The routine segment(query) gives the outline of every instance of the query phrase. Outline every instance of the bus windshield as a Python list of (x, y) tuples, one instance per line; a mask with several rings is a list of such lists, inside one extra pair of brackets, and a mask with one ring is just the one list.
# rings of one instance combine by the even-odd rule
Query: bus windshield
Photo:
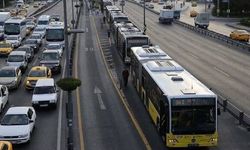
[(47, 29), (46, 32), (46, 40), (49, 41), (64, 41), (64, 29)]
[(146, 37), (131, 37), (127, 39), (127, 48), (129, 48), (137, 46), (149, 45), (148, 40), (148, 38)]
[(6, 23), (4, 26), (4, 30), (5, 34), (10, 35), (16, 35), (20, 34), (20, 25), (16, 23)]
[(213, 106), (176, 106), (172, 107), (172, 133), (175, 134), (210, 134), (215, 132), (216, 128), (216, 126), (215, 105)]

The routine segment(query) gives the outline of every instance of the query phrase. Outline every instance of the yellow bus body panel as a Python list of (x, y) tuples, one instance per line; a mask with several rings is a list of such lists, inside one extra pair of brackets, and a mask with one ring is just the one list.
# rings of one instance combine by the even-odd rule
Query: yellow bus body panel
[(155, 125), (157, 124), (157, 119), (159, 115), (156, 109), (152, 103), (150, 99), (149, 98), (149, 103), (148, 110), (151, 117)]
[(218, 134), (217, 132), (213, 134), (209, 134), (193, 135), (174, 135), (170, 133), (171, 134), (166, 134), (166, 146), (169, 147), (213, 147), (217, 146), (218, 142)]

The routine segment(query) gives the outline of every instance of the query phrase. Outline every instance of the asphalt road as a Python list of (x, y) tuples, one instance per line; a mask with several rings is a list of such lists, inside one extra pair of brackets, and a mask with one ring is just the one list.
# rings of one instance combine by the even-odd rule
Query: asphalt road
[(81, 108), (78, 115), (82, 121), (80, 124), (83, 132), (78, 134), (83, 137), (83, 142), (78, 139), (77, 143), (83, 143), (85, 149), (90, 150), (108, 150), (117, 149), (121, 150), (134, 149), (134, 150), (145, 149), (145, 147), (138, 134), (129, 116), (121, 102), (120, 98), (116, 92), (105, 67), (98, 45), (98, 40), (96, 36), (96, 28), (94, 27), (100, 28), (100, 24), (95, 25), (93, 20), (94, 16), (90, 15), (86, 12), (82, 15), (83, 19), (80, 23), (80, 28), (84, 28), (86, 31), (84, 34), (80, 34), (78, 42), (79, 44), (77, 49), (78, 51), (76, 55), (78, 59), (76, 74), (82, 81), (82, 85), (79, 90), (79, 104), (78, 104)]
[[(31, 142), (28, 144), (14, 145), (14, 149), (17, 150), (45, 150), (43, 149), (51, 150), (55, 150), (57, 147), (57, 138), (64, 139), (67, 137), (56, 137), (58, 136), (57, 132), (58, 126), (58, 118), (59, 110), (60, 110), (65, 113), (65, 108), (58, 104), (58, 106), (56, 110), (50, 109), (42, 109), (36, 110), (37, 116), (36, 123), (36, 127), (33, 133), (31, 138)], [(32, 92), (29, 92), (25, 90), (24, 83), (25, 78), (27, 75), (31, 67), (39, 64), (38, 56), (42, 53), (42, 47), (41, 47), (39, 52), (35, 55), (35, 57), (32, 62), (29, 63), (29, 66), (22, 78), (22, 82), (20, 86), (17, 90), (13, 91), (10, 92), (9, 103), (7, 107), (6, 107), (4, 111), (6, 112), (9, 107), (14, 105), (15, 106), (30, 106), (31, 104)], [(55, 6), (51, 9), (44, 13), (45, 14), (60, 14), (63, 20), (63, 11), (62, 2), (61, 2)], [(68, 18), (70, 21), (71, 17), (71, 4), (68, 0)], [(5, 58), (0, 57), (0, 67), (4, 66), (5, 64)], [(53, 76), (54, 80), (56, 81), (60, 79), (62, 74)], [(62, 134), (58, 134), (60, 135), (64, 135), (65, 130), (62, 130)], [(65, 61), (64, 55), (62, 63), (64, 65)], [(3, 118), (2, 117), (4, 113), (2, 113), (0, 118)], [(63, 143), (64, 147), (67, 144)]]
[[(250, 74), (250, 66), (249, 62), (250, 60), (249, 53), (247, 52), (226, 46), (220, 43), (203, 37), (179, 26), (174, 24), (169, 26), (170, 25), (163, 25), (158, 23), (158, 16), (152, 13), (147, 11), (146, 15), (147, 33), (150, 36), (153, 43), (161, 47), (173, 58), (204, 83), (209, 87), (213, 89), (216, 93), (228, 98), (231, 102), (244, 111), (248, 114), (250, 114), (250, 108), (249, 110), (250, 102), (249, 100), (250, 96), (250, 82), (249, 78)], [(126, 3), (125, 11), (127, 15), (129, 15), (130, 19), (136, 23), (142, 30), (143, 20), (143, 11), (141, 7), (135, 5), (130, 3)]]
[[(168, 53), (172, 58), (178, 62), (205, 84), (210, 87), (218, 93), (231, 97), (235, 97), (235, 99), (231, 98), (230, 100), (246, 111), (250, 111), (247, 105), (249, 105), (249, 92), (249, 82), (248, 78), (250, 73), (248, 69), (244, 69), (244, 67), (249, 67), (249, 54), (224, 46), (219, 43), (213, 41), (202, 37), (183, 28), (177, 25), (162, 25), (158, 23), (158, 16), (149, 12), (146, 13), (147, 19), (147, 33), (150, 37), (152, 42), (157, 45), (158, 45)], [(240, 126), (238, 126), (238, 122), (233, 117), (227, 113), (223, 113), (219, 118), (219, 143), (218, 147), (210, 149), (233, 149), (247, 150), (250, 145), (250, 133)], [(135, 22), (140, 28), (143, 23), (143, 12), (142, 8), (130, 3), (126, 3), (125, 12), (133, 22)], [(147, 137), (152, 145), (154, 145), (154, 141)], [(151, 136), (150, 134), (147, 134), (147, 130), (143, 129), (146, 135)], [(140, 121), (143, 127), (146, 122)], [(132, 106), (134, 102), (130, 102)], [(240, 94), (244, 95), (246, 96), (240, 96)], [(133, 101), (137, 101), (134, 98)]]

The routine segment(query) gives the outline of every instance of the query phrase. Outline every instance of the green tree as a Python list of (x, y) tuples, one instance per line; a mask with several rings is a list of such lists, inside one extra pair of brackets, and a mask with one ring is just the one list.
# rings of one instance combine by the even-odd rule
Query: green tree
[[(250, 16), (250, 0), (229, 0), (229, 6), (230, 12), (230, 16), (234, 17), (235, 16), (239, 17)], [(218, 2), (219, 1), (219, 4), (220, 16), (225, 16), (227, 15), (228, 3), (226, 2), (227, 0), (213, 0), (213, 2), (215, 6), (215, 8), (214, 13), (215, 13), (217, 8)]]

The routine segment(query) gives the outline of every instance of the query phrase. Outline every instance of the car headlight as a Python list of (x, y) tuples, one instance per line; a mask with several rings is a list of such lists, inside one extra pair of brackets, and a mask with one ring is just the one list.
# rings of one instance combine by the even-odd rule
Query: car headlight
[(36, 101), (32, 101), (33, 104), (38, 104), (40, 102)]
[(25, 134), (17, 136), (20, 138), (24, 138), (30, 135), (28, 134)]
[(30, 84), (30, 81), (26, 81), (26, 84)]
[(11, 85), (15, 85), (17, 81), (16, 79), (14, 80), (9, 84)]
[(51, 102), (49, 103), (56, 103), (56, 100), (54, 99), (49, 101)]

